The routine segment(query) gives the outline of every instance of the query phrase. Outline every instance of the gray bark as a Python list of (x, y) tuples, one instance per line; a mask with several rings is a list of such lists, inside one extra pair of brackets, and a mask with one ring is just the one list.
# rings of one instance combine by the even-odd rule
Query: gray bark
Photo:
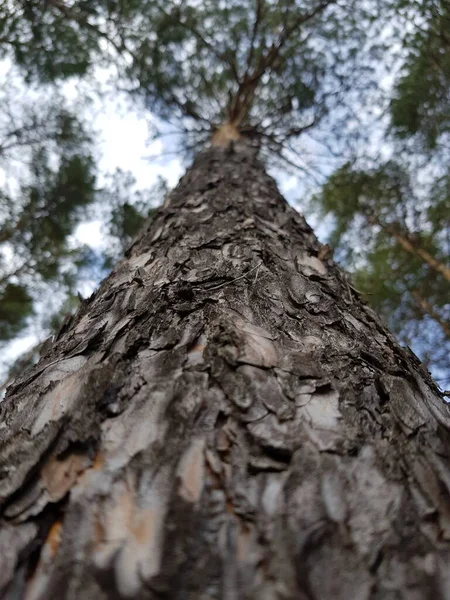
[(450, 598), (450, 526), (449, 411), (430, 378), (412, 354), (403, 350), (321, 247), (307, 223), (287, 204), (248, 146), (236, 144), (233, 149), (215, 148), (202, 152), (158, 214), (99, 289), (63, 327), (50, 350), (35, 367), (13, 383), (0, 409), (0, 595), (9, 599), (95, 599), (112, 598), (356, 600)]

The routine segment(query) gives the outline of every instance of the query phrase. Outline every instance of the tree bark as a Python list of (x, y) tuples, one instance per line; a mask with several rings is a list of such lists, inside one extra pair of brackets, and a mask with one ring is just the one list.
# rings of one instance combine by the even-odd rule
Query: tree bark
[(286, 203), (250, 148), (239, 142), (230, 148), (212, 148), (202, 152), (158, 214), (99, 289), (63, 327), (46, 357), (12, 384), (0, 409), (0, 596), (10, 599), (247, 599), (354, 600), (450, 598), (450, 526), (449, 411), (430, 378), (412, 354), (405, 353), (370, 308), (366, 306), (331, 259), (319, 259), (321, 247), (307, 223)]

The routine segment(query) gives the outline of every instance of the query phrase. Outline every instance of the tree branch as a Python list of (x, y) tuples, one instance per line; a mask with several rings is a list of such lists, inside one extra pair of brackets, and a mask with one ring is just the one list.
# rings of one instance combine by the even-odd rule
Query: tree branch
[(309, 21), (322, 12), (331, 4), (335, 4), (338, 0), (325, 0), (309, 13), (300, 15), (293, 23), (290, 27), (286, 28), (279, 37), (278, 42), (271, 45), (266, 54), (262, 56), (257, 67), (251, 75), (247, 74), (240, 83), (239, 88), (232, 105), (230, 109), (230, 121), (238, 126), (244, 121), (248, 114), (251, 105), (255, 96), (257, 87), (260, 80), (267, 70), (273, 67), (280, 54), (281, 50), (289, 38), (297, 31), (300, 26)]
[(105, 39), (115, 49), (118, 54), (122, 54), (125, 50), (132, 58), (136, 59), (135, 55), (124, 45), (119, 45), (105, 32), (95, 25), (91, 24), (86, 15), (75, 11), (61, 0), (46, 0), (47, 4), (53, 7), (57, 10), (64, 16), (70, 20), (72, 20), (92, 31), (99, 37)]
[(283, 30), (277, 43), (273, 43), (266, 55), (262, 57), (258, 68), (251, 77), (251, 79), (260, 79), (267, 69), (271, 68), (278, 57), (281, 50), (290, 37), (297, 31), (299, 27), (309, 21), (322, 12), (329, 6), (336, 3), (338, 0), (325, 0), (309, 13), (301, 15), (296, 19), (294, 21), (291, 26)]
[(250, 48), (246, 63), (246, 68), (243, 80), (246, 80), (250, 71), (251, 66), (254, 56), (256, 39), (258, 32), (259, 27), (262, 20), (263, 8), (263, 4), (264, 0), (256, 0), (255, 19), (254, 21), (252, 34), (250, 42)]
[(426, 250), (422, 248), (412, 241), (408, 233), (400, 230), (397, 226), (384, 223), (375, 215), (371, 214), (369, 217), (369, 223), (377, 225), (394, 237), (405, 250), (411, 254), (420, 258), (434, 270), (444, 276), (445, 279), (450, 282), (450, 268), (446, 266), (443, 262), (437, 259), (430, 253)]
[(240, 80), (235, 58), (234, 57), (234, 61), (228, 54), (220, 52), (215, 48), (213, 44), (206, 39), (194, 26), (184, 21), (180, 20), (179, 23), (182, 27), (186, 28), (189, 31), (210, 51), (223, 63), (230, 67), (232, 74), (235, 79), (238, 84)]
[(444, 332), (446, 336), (450, 339), (450, 323), (442, 318), (440, 314), (436, 310), (433, 305), (416, 290), (412, 290), (412, 295), (419, 307), (423, 313), (430, 316), (440, 325)]

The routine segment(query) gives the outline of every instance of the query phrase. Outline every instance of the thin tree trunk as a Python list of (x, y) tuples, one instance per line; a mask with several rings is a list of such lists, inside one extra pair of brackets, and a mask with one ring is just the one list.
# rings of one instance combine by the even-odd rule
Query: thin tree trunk
[(319, 260), (320, 245), (303, 219), (287, 205), (249, 147), (239, 143), (232, 148), (214, 148), (202, 152), (154, 220), (91, 299), (60, 332), (53, 347), (38, 365), (15, 381), (1, 407), (0, 438), (0, 587), (5, 598), (25, 600), (130, 598), (141, 599), (375, 600), (450, 599), (450, 525), (449, 412), (423, 368), (401, 349), (371, 309), (347, 286), (344, 274), (329, 260)]
[(432, 304), (424, 297), (421, 294), (418, 290), (413, 290), (412, 295), (420, 309), (423, 314), (431, 316), (440, 326), (444, 332), (446, 336), (450, 339), (450, 323), (442, 317)]
[(411, 240), (406, 232), (402, 232), (394, 225), (390, 225), (382, 222), (374, 215), (370, 215), (369, 221), (378, 225), (396, 239), (403, 248), (405, 250), (409, 253), (420, 258), (423, 262), (427, 264), (436, 272), (442, 275), (446, 280), (450, 282), (450, 267), (446, 266), (443, 262), (435, 258), (431, 253), (417, 245)]

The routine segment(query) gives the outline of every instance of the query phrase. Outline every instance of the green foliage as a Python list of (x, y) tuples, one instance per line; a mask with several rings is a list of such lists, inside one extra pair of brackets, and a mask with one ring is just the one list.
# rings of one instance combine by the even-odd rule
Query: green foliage
[(48, 331), (55, 332), (59, 330), (63, 323), (65, 318), (73, 314), (80, 304), (80, 300), (79, 296), (71, 293), (69, 293), (67, 297), (57, 311), (49, 315), (47, 322), (45, 323), (45, 327)]
[[(109, 269), (124, 253), (148, 220), (152, 218), (157, 206), (161, 205), (167, 190), (167, 183), (161, 177), (154, 186), (144, 191), (135, 191), (136, 182), (132, 174), (117, 170), (100, 195), (99, 202), (109, 208), (104, 218), (106, 225), (105, 237), (108, 241), (107, 246), (104, 251), (106, 261), (105, 266)], [(105, 195), (109, 199), (106, 203), (104, 199)]]
[(418, 134), (429, 149), (435, 148), (440, 137), (450, 131), (450, 6), (447, 0), (418, 3), (413, 32), (406, 39), (408, 54), (401, 77), (397, 83), (391, 104), (392, 124), (398, 136), (405, 137)]
[(20, 285), (12, 283), (8, 283), (2, 288), (0, 285), (0, 342), (7, 340), (13, 337), (25, 326), (27, 318), (33, 314), (33, 300), (24, 287)]
[(81, 122), (65, 109), (60, 99), (56, 99), (45, 107), (34, 108), (31, 104), (22, 103), (19, 111), (13, 110), (10, 99), (3, 96), (4, 118), (0, 126), (0, 161), (3, 168), (11, 170), (18, 161), (21, 166), (18, 176), (7, 178), (3, 189), (0, 193), (0, 294), (6, 307), (1, 313), (2, 329), (1, 340), (5, 341), (18, 334), (27, 324), (35, 303), (54, 285), (60, 295), (74, 284), (73, 271), (83, 260), (83, 248), (75, 247), (69, 238), (85, 214), (87, 207), (95, 200), (95, 167), (90, 150), (91, 143)]
[[(151, 31), (136, 27), (130, 44), (134, 49), (130, 73), (139, 83), (135, 93), (143, 94), (150, 108), (164, 118), (188, 117), (209, 135), (214, 128), (228, 121), (237, 123), (240, 127), (263, 137), (266, 144), (272, 143), (273, 147), (324, 117), (335, 103), (335, 97), (351, 67), (350, 61), (351, 53), (360, 42), (363, 32), (352, 27), (347, 18), (356, 5), (342, 9), (334, 2), (304, 1), (256, 2), (249, 8), (249, 3), (241, 1), (223, 2), (209, 0), (199, 3), (170, 3), (154, 0), (140, 3), (139, 13), (147, 16), (145, 22), (153, 24)], [(358, 15), (363, 19), (365, 10), (358, 8)]]
[(34, 270), (46, 280), (58, 276), (58, 269), (62, 258), (69, 256), (72, 252), (68, 244), (68, 238), (80, 221), (83, 214), (81, 210), (93, 202), (95, 179), (91, 157), (77, 155), (69, 157), (62, 157), (59, 167), (55, 172), (49, 165), (45, 152), (40, 151), (38, 156), (34, 155), (32, 166), (32, 182), (22, 188), (23, 201), (22, 210), (18, 217), (20, 227), (16, 227), (13, 235), (10, 240), (17, 252), (23, 255), (29, 254), (34, 264)]
[(146, 102), (147, 107), (163, 119), (178, 120), (187, 136), (184, 141), (187, 149), (205, 141), (218, 126), (229, 121), (261, 140), (273, 152), (280, 153), (285, 141), (314, 126), (337, 107), (342, 110), (344, 93), (355, 77), (355, 60), (377, 15), (376, 0), (362, 4), (356, 0), (340, 3), (335, 0), (256, 0), (250, 3), (246, 0), (187, 2), (160, 0), (98, 0), (94, 3), (78, 0), (69, 3), (62, 0), (26, 0), (16, 5), (5, 3), (0, 8), (0, 30), (3, 34), (3, 56), (12, 56), (30, 80), (53, 81), (89, 74), (95, 66), (109, 64), (114, 66), (120, 86)]
[(346, 163), (330, 177), (326, 185), (321, 191), (320, 196), (316, 198), (324, 216), (332, 213), (335, 220), (331, 242), (335, 247), (339, 244), (342, 237), (351, 226), (354, 220), (366, 219), (375, 213), (388, 222), (403, 222), (408, 215), (403, 200), (411, 194), (411, 187), (408, 176), (402, 168), (393, 160), (377, 168), (369, 171), (354, 169), (351, 163)]
[[(443, 265), (448, 264), (450, 231), (448, 217), (450, 213), (450, 174), (436, 182), (432, 181), (422, 192), (416, 179), (397, 163), (391, 161), (373, 169), (359, 170), (347, 164), (333, 174), (320, 193), (315, 196), (314, 202), (323, 215), (333, 215), (333, 225), (329, 241), (337, 247), (337, 256), (352, 275), (353, 282), (377, 311), (385, 317), (391, 328), (405, 344), (414, 345), (416, 352), (438, 372), (448, 370), (448, 352), (450, 348), (450, 306), (448, 300), (449, 282), (427, 260), (428, 255)], [(436, 336), (442, 341), (439, 350), (435, 345)], [(435, 337), (427, 335), (431, 327), (435, 332)], [(447, 347), (447, 354), (441, 351)]]
[[(116, 207), (112, 212), (111, 225), (112, 233), (120, 242), (123, 248), (129, 245), (142, 227), (147, 217), (135, 206), (127, 202), (123, 203), (125, 204)], [(150, 208), (148, 216), (152, 214), (152, 210)]]
[(20, 2), (3, 2), (0, 8), (0, 34), (1, 38), (0, 57), (12, 56), (15, 63), (22, 68), (28, 81), (36, 80), (47, 82), (85, 74), (90, 66), (94, 55), (98, 56), (100, 39), (96, 31), (86, 26), (95, 11), (85, 2), (80, 2), (78, 6), (71, 7), (62, 0), (49, 0), (45, 2), (38, 0), (24, 0)]
[(426, 218), (431, 227), (431, 233), (436, 234), (440, 231), (444, 231), (449, 228), (450, 202), (450, 174), (448, 173), (434, 180), (433, 186), (430, 191), (429, 204), (426, 209)]

